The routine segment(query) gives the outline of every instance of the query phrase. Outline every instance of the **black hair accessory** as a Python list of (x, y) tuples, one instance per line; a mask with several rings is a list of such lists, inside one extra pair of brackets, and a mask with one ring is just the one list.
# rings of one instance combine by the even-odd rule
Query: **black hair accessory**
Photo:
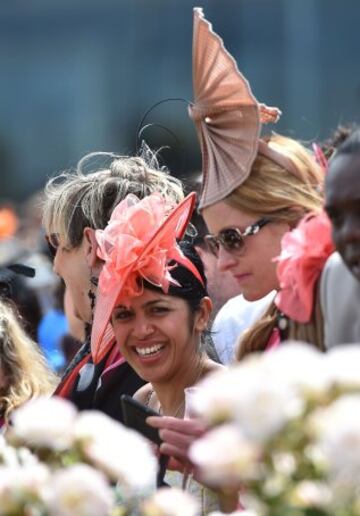
[(140, 138), (144, 130), (151, 126), (156, 125), (167, 131), (168, 133), (173, 135), (178, 142), (178, 140), (170, 130), (164, 126), (159, 124), (148, 124), (144, 127), (143, 125), (148, 115), (157, 107), (162, 104), (166, 102), (174, 101), (178, 101), (185, 102), (188, 106), (191, 102), (183, 98), (167, 98), (157, 102), (150, 107), (144, 114), (141, 119), (138, 125), (136, 132), (136, 150), (140, 149)]
[(34, 278), (36, 274), (36, 270), (32, 267), (22, 264), (10, 264), (12, 265), (7, 265), (6, 268), (17, 274), (22, 275), (29, 278)]

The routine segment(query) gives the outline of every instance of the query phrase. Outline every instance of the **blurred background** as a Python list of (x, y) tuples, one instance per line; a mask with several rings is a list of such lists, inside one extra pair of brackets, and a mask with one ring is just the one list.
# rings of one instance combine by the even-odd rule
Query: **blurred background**
[[(97, 150), (107, 150), (126, 154), (135, 152), (137, 126), (146, 110), (159, 100), (169, 97), (192, 99), (191, 68), (192, 6), (200, 5), (249, 80), (258, 100), (280, 107), (284, 113), (276, 130), (306, 141), (325, 139), (338, 125), (359, 120), (360, 70), (357, 57), (360, 2), (355, 0), (204, 0), (200, 3), (189, 0), (62, 0), (0, 0), (0, 57), (1, 79), (0, 114), (0, 201), (22, 203), (44, 185), (46, 178), (54, 173), (74, 166), (85, 153)], [(201, 166), (195, 131), (182, 102), (171, 102), (154, 109), (145, 122), (162, 124), (175, 133), (179, 142), (160, 128), (153, 127), (143, 134), (152, 147), (168, 145), (172, 148), (163, 152), (163, 159), (178, 176), (184, 177), (189, 171)]]
[[(41, 224), (41, 193), (48, 177), (74, 166), (82, 156), (93, 151), (111, 151), (121, 154), (136, 154), (138, 126), (151, 106), (166, 98), (192, 99), (192, 7), (200, 5), (249, 81), (258, 100), (282, 109), (283, 115), (276, 129), (280, 132), (306, 142), (323, 140), (329, 137), (339, 124), (358, 122), (360, 97), (360, 69), (357, 58), (360, 0), (204, 0), (200, 3), (187, 0), (0, 0), (0, 69), (1, 73), (0, 122), (0, 298), (15, 304), (24, 328), (39, 344), (52, 368), (61, 373), (84, 339), (84, 324), (78, 319), (63, 286), (52, 270), (52, 258), (47, 249)], [(162, 163), (183, 180), (201, 167), (199, 147), (194, 127), (187, 114), (186, 103), (172, 101), (155, 107), (142, 124), (156, 124), (142, 133), (151, 148), (165, 147), (161, 154)], [(36, 269), (36, 276), (12, 270), (13, 265), (20, 263)]]

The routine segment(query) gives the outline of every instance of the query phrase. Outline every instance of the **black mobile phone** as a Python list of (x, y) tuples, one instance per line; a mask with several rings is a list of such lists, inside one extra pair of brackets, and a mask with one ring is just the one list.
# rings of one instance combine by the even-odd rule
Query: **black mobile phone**
[(124, 394), (121, 397), (121, 402), (123, 414), (124, 424), (129, 427), (137, 431), (157, 445), (161, 445), (162, 441), (159, 435), (158, 429), (152, 427), (145, 422), (146, 418), (150, 416), (160, 416), (159, 413), (142, 404), (128, 395)]

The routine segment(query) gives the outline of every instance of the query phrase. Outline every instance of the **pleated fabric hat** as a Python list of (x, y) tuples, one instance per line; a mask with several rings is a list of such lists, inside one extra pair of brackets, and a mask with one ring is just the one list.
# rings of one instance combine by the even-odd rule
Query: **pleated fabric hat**
[(159, 194), (154, 193), (140, 200), (133, 194), (128, 195), (115, 209), (106, 228), (95, 232), (98, 245), (97, 255), (104, 263), (99, 279), (92, 329), (91, 346), (92, 356), (95, 364), (100, 362), (105, 356), (114, 342), (114, 334), (110, 321), (113, 308), (120, 302), (124, 304), (130, 299), (143, 293), (143, 279), (160, 288), (167, 294), (170, 283), (178, 284), (171, 276), (171, 268), (177, 265), (168, 263), (174, 261), (189, 269), (199, 281), (203, 283), (200, 273), (195, 266), (182, 252), (177, 243), (184, 235), (195, 205), (196, 194), (192, 193), (176, 206), (168, 202)]
[(201, 8), (194, 8), (193, 39), (193, 86), (194, 102), (188, 108), (190, 117), (194, 120), (201, 146), (203, 178), (199, 204), (200, 209), (222, 200), (247, 179), (258, 151), (298, 176), (295, 164), (286, 156), (260, 139), (262, 123), (277, 122), (281, 114), (279, 108), (267, 106), (258, 102), (252, 92), (249, 83), (239, 70), (233, 57), (225, 48), (222, 40), (213, 30), (211, 25), (205, 18)]

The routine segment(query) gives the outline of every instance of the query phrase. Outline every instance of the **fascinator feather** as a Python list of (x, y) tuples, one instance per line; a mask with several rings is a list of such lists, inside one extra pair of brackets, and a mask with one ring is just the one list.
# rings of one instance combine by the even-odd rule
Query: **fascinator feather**
[(254, 161), (258, 153), (265, 155), (298, 176), (295, 164), (287, 157), (260, 138), (262, 123), (277, 122), (281, 114), (279, 108), (267, 106), (258, 102), (252, 92), (249, 83), (239, 70), (234, 59), (225, 48), (222, 40), (213, 30), (211, 25), (205, 18), (201, 8), (194, 8), (193, 42), (193, 82), (194, 102), (189, 107), (189, 115), (194, 121), (201, 145), (203, 180), (199, 204), (200, 209), (222, 200), (245, 181), (249, 175)]
[(92, 328), (91, 343), (92, 356), (95, 364), (101, 361), (109, 350), (114, 340), (114, 334), (110, 322), (112, 311), (117, 303), (125, 303), (130, 299), (143, 293), (143, 279), (160, 288), (167, 294), (170, 283), (176, 283), (170, 273), (172, 265), (168, 264), (173, 260), (189, 269), (199, 281), (203, 282), (199, 272), (194, 265), (182, 252), (177, 242), (184, 234), (194, 209), (196, 193), (190, 194), (177, 206), (167, 201), (159, 194), (154, 193), (140, 200), (133, 194), (128, 195), (115, 209), (106, 228), (95, 233), (98, 246), (97, 255), (104, 263), (99, 279), (97, 297)]

